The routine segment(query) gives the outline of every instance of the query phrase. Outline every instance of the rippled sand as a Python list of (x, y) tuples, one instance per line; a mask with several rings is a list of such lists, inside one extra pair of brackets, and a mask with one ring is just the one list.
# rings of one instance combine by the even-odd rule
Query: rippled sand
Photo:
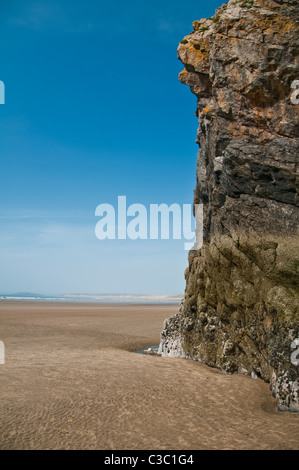
[(153, 357), (132, 352), (158, 343), (164, 319), (177, 312), (177, 305), (121, 305), (9, 302), (0, 302), (0, 338), (6, 345), (6, 365), (0, 365), (1, 449), (103, 449), (107, 450), (126, 449), (174, 450), (197, 449), (299, 449), (299, 415), (277, 412), (268, 385), (260, 380), (254, 380), (242, 375), (225, 376), (218, 371), (189, 360)]

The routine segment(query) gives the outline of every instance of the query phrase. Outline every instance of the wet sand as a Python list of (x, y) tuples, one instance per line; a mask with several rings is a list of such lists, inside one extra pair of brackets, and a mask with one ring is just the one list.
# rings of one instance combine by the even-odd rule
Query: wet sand
[(6, 364), (0, 366), (0, 449), (103, 449), (107, 450), (136, 449), (162, 450), (229, 449), (299, 449), (299, 415), (277, 412), (268, 384), (242, 375), (227, 376), (216, 370), (190, 360), (154, 357), (132, 352), (158, 343), (164, 319), (177, 312), (178, 306), (172, 305), (86, 304), (0, 301), (0, 338), (6, 345)]

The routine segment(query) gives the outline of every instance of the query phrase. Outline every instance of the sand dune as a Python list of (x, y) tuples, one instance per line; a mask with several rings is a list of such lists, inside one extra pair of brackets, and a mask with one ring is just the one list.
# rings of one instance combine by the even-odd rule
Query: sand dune
[(1, 339), (6, 345), (6, 365), (0, 365), (1, 432), (0, 449), (155, 449), (159, 450), (216, 449), (299, 449), (299, 415), (277, 412), (267, 384), (241, 375), (225, 376), (218, 371), (192, 361), (135, 354), (133, 351), (158, 343), (164, 319), (176, 312), (177, 307), (173, 305), (122, 305), (13, 302), (0, 302)]

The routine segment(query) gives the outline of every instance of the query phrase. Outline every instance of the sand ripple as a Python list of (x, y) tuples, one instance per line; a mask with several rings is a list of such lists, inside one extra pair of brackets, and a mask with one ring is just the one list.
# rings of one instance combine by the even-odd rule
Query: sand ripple
[(159, 335), (164, 319), (176, 311), (176, 306), (145, 306), (78, 304), (59, 304), (0, 302), (1, 338), (6, 344), (6, 364), (0, 367), (1, 426), (0, 449), (167, 449), (299, 449), (299, 415), (277, 412), (267, 384), (241, 375), (225, 376), (218, 371), (192, 361), (141, 355), (130, 352), (159, 342)]

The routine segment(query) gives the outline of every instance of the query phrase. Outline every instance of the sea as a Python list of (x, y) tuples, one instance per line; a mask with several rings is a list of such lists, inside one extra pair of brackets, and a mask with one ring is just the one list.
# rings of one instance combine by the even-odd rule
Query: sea
[(17, 293), (15, 294), (0, 294), (0, 301), (36, 301), (55, 302), (94, 303), (126, 303), (159, 304), (179, 304), (183, 297), (183, 295), (147, 295), (137, 294), (139, 295), (131, 294), (70, 294), (50, 295), (46, 295), (30, 293)]

